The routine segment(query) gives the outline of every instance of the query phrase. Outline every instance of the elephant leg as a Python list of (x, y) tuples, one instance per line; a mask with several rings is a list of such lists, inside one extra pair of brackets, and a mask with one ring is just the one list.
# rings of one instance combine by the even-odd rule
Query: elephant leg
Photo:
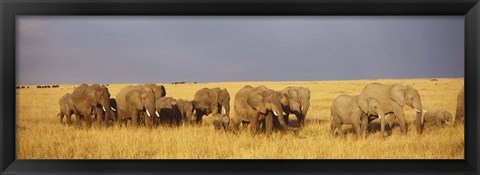
[(71, 115), (72, 117), (72, 112), (68, 112), (70, 113), (67, 113), (66, 117), (66, 121), (68, 125), (71, 125), (72, 124)]
[(299, 126), (302, 127), (304, 126), (304, 116), (303, 118), (302, 114), (298, 113), (294, 114), (296, 115)]
[(80, 120), (81, 116), (79, 112), (76, 111), (74, 112), (76, 117), (77, 127), (81, 127), (81, 121)]
[(233, 118), (232, 118), (230, 122), (230, 127), (234, 132), (238, 132), (239, 128), (240, 122), (237, 118), (237, 117)]
[(358, 139), (363, 137), (363, 135), (361, 131), (360, 124), (359, 122), (355, 121), (354, 120), (353, 124), (352, 124), (355, 130), (356, 134), (356, 138), (358, 141)]
[(337, 125), (336, 131), (341, 138), (345, 138), (345, 134), (346, 136), (345, 132), (342, 128), (342, 124), (338, 124), (340, 125)]
[(250, 127), (249, 125), (250, 132), (252, 136), (252, 137), (256, 135), (258, 128), (258, 120), (259, 119), (255, 118), (251, 120), (250, 121)]
[(271, 114), (267, 114), (265, 117), (264, 123), (265, 123), (266, 128), (266, 132), (267, 136), (270, 136), (272, 134), (273, 128), (273, 116)]
[(336, 131), (338, 123), (337, 123), (333, 121), (331, 123), (331, 129), (330, 134), (333, 136), (335, 136)]
[(393, 107), (394, 112), (396, 117), (399, 121), (400, 126), (402, 134), (406, 135), (407, 127), (406, 129), (407, 125), (406, 127), (406, 122), (404, 114), (403, 109), (401, 106), (397, 105)]
[(100, 128), (104, 120), (103, 118), (104, 118), (103, 114), (103, 110), (99, 108), (96, 108), (96, 114), (97, 118), (96, 123), (97, 121), (97, 126)]
[(289, 115), (287, 112), (286, 115), (283, 116), (283, 118), (286, 124), (288, 125), (289, 123)]
[(132, 110), (131, 115), (132, 120), (131, 123), (132, 127), (138, 127), (139, 123), (138, 125), (139, 120), (139, 116), (138, 111), (134, 110)]
[(370, 119), (369, 118), (367, 115), (362, 115), (361, 122), (361, 131), (366, 138), (367, 136), (367, 130)]
[(58, 115), (60, 120), (60, 123), (63, 124), (64, 113), (62, 112), (61, 111)]
[(202, 118), (204, 114), (204, 113), (199, 110), (196, 110), (196, 123), (199, 124), (202, 122)]
[(150, 116), (143, 116), (145, 123), (144, 121), (144, 126), (149, 127), (147, 128), (152, 128), (153, 126), (154, 121), (153, 120), (153, 116), (148, 117)]

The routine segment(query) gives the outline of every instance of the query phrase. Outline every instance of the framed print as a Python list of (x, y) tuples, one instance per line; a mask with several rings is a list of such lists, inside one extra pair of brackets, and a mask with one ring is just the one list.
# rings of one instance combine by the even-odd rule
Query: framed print
[(97, 173), (120, 174), (252, 173), (271, 174), (286, 173), (367, 174), (375, 172), (398, 174), (479, 174), (478, 107), (479, 8), (478, 1), (314, 1), (190, 1), (19, 1), (1, 1), (2, 16), (1, 117), (0, 169), (2, 174)]

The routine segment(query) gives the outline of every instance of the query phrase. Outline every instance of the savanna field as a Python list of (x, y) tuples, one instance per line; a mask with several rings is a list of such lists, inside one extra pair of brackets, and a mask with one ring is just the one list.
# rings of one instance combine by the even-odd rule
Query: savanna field
[[(227, 88), (230, 94), (231, 115), (234, 115), (233, 110), (235, 93), (245, 85), (259, 86), (264, 85), (271, 89), (280, 90), (288, 86), (301, 86), (309, 88), (311, 92), (310, 107), (306, 120), (306, 126), (300, 130), (299, 134), (274, 132), (269, 139), (264, 133), (252, 137), (245, 129), (238, 135), (213, 130), (212, 116), (205, 116), (201, 125), (189, 125), (177, 127), (161, 126), (151, 129), (144, 127), (138, 129), (118, 126), (97, 128), (95, 124), (90, 128), (80, 129), (60, 123), (57, 115), (59, 111), (58, 99), (66, 93), (71, 93), (76, 85), (70, 84), (62, 85), (58, 88), (45, 88), (37, 89), (35, 84), (26, 89), (17, 89), (16, 97), (17, 101), (16, 118), (17, 129), (16, 136), (16, 159), (464, 159), (464, 126), (426, 127), (422, 136), (418, 135), (414, 124), (415, 110), (404, 106), (408, 127), (408, 135), (401, 135), (399, 126), (394, 124), (391, 135), (385, 138), (380, 137), (379, 120), (374, 120), (369, 126), (367, 139), (356, 140), (351, 125), (343, 125), (347, 138), (334, 137), (330, 135), (330, 106), (334, 98), (341, 94), (356, 95), (368, 84), (374, 82), (386, 84), (400, 83), (404, 85), (411, 85), (420, 92), (423, 110), (444, 109), (455, 115), (456, 97), (465, 82), (463, 78), (426, 78), (422, 79), (322, 81), (284, 82), (240, 82), (193, 84), (163, 84), (169, 97), (192, 100), (196, 91), (205, 87), (216, 87)], [(108, 87), (111, 97), (115, 97), (120, 90), (129, 84), (110, 84)], [(290, 115), (291, 125), (296, 126), (296, 116)]]

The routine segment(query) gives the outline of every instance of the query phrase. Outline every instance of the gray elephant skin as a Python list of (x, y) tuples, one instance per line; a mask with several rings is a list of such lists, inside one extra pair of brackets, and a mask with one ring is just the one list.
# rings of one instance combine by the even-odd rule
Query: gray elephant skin
[(331, 134), (335, 135), (337, 132), (343, 136), (344, 134), (341, 128), (343, 124), (351, 124), (354, 128), (356, 132), (357, 139), (363, 137), (366, 132), (368, 118), (372, 115), (377, 116), (381, 119), (381, 132), (382, 136), (385, 136), (384, 129), (385, 131), (385, 112), (382, 106), (378, 100), (374, 98), (364, 98), (360, 99), (359, 96), (353, 96), (342, 94), (333, 100), (330, 110), (331, 112)]
[(193, 103), (195, 109), (196, 117), (196, 122), (199, 123), (202, 121), (202, 116), (211, 114), (215, 115), (219, 113), (221, 114), (223, 113), (229, 115), (230, 111), (230, 95), (228, 91), (224, 88), (223, 89), (217, 88), (210, 89), (208, 88), (202, 88), (196, 92), (194, 96)]
[(222, 130), (226, 132), (228, 132), (230, 130), (229, 127), (230, 119), (228, 115), (224, 114), (216, 114), (218, 115), (214, 116), (214, 119), (212, 123), (213, 123), (215, 130), (219, 131)]
[(285, 122), (288, 124), (288, 118), (289, 114), (294, 114), (296, 117), (299, 124), (302, 128), (305, 124), (305, 122), (307, 114), (310, 104), (310, 91), (308, 88), (302, 87), (294, 87), (290, 86), (283, 89), (282, 88), (282, 92), (288, 96), (290, 102), (289, 106), (290, 107), (285, 110), (286, 115), (284, 117)]
[(148, 122), (155, 119), (151, 119), (160, 116), (156, 111), (155, 106), (155, 96), (154, 91), (150, 88), (143, 85), (135, 85), (137, 86), (130, 85), (120, 90), (116, 97), (118, 107), (117, 114), (118, 112), (117, 121), (120, 124), (124, 123), (127, 127), (128, 119), (132, 119), (131, 125), (137, 128), (140, 124), (141, 120), (140, 116), (144, 111), (146, 115), (145, 123), (150, 123)]
[[(75, 115), (85, 118), (87, 127), (91, 127), (92, 119), (91, 117), (93, 113), (101, 114), (106, 111), (106, 117), (100, 116), (97, 117), (97, 123), (99, 127), (110, 118), (109, 114), (111, 109), (110, 106), (110, 94), (107, 87), (103, 85), (94, 84), (90, 86), (86, 84), (83, 84), (76, 88), (75, 88), (72, 94), (72, 99), (74, 106)], [(78, 126), (81, 126), (80, 120), (78, 120)]]
[[(61, 97), (59, 101), (59, 105), (60, 111), (57, 115), (59, 117), (60, 121), (60, 123), (63, 123), (63, 119), (66, 115), (66, 121), (68, 125), (70, 125), (72, 124), (71, 115), (75, 114), (74, 113), (74, 106), (72, 98), (70, 93), (67, 93)], [(77, 120), (79, 120), (78, 118), (77, 116)]]
[[(153, 91), (155, 99), (154, 97), (155, 102), (156, 101), (161, 98), (166, 96), (166, 90), (164, 86), (163, 85), (151, 84), (143, 84), (145, 85), (140, 85), (149, 88)], [(157, 118), (153, 117), (148, 117), (148, 115), (146, 115), (145, 111), (140, 111), (139, 114), (139, 119), (140, 123), (142, 123), (146, 126), (155, 126), (158, 119), (158, 116)]]
[(457, 102), (454, 123), (456, 124), (454, 125), (464, 124), (464, 87), (462, 87), (462, 88), (459, 92), (457, 96)]
[(453, 117), (451, 113), (445, 110), (430, 110), (426, 112), (425, 111), (424, 118), (425, 126), (435, 125), (439, 127), (443, 127), (446, 122), (450, 122), (453, 121)]
[(166, 124), (174, 126), (177, 126), (181, 124), (181, 114), (177, 105), (177, 100), (171, 97), (164, 97), (159, 99), (155, 102), (155, 106), (159, 115), (158, 119), (159, 119), (157, 123), (160, 124)]
[(386, 113), (390, 115), (388, 123), (390, 126), (395, 118), (399, 120), (400, 129), (403, 134), (406, 134), (407, 130), (403, 107), (408, 106), (416, 110), (416, 117), (415, 122), (417, 126), (417, 133), (421, 135), (423, 128), (423, 124), (422, 115), (423, 111), (420, 96), (417, 90), (410, 85), (404, 86), (400, 84), (386, 85), (378, 83), (371, 83), (364, 88), (359, 95), (359, 98), (374, 98), (378, 100), (381, 104)]
[(177, 106), (179, 110), (181, 117), (182, 122), (187, 124), (191, 124), (194, 118), (195, 118), (194, 114), (194, 110), (193, 101), (186, 100), (180, 99), (178, 99), (177, 102)]
[[(235, 131), (238, 131), (241, 122), (250, 122), (250, 130), (252, 135), (256, 134), (259, 127), (259, 122), (264, 121), (266, 126), (266, 133), (269, 135), (273, 132), (273, 115), (268, 115), (269, 112), (273, 113), (275, 117), (278, 117), (278, 119), (283, 119), (284, 115), (283, 107), (289, 105), (289, 99), (286, 95), (279, 91), (275, 91), (267, 88), (265, 86), (253, 87), (249, 85), (246, 85), (237, 92), (235, 96), (234, 105), (234, 109), (235, 115), (231, 119), (231, 127), (229, 127)], [(283, 120), (279, 120), (282, 130), (287, 129), (295, 130), (295, 128), (289, 127)]]

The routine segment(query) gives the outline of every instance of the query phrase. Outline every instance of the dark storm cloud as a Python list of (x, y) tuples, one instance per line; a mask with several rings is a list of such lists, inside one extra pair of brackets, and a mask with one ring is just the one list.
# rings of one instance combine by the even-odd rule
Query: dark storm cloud
[(17, 23), (17, 84), (107, 83), (136, 83), (186, 81), (209, 82), (238, 81), (279, 81), (396, 78), (453, 77), (463, 77), (464, 67), (463, 16), (396, 17), (392, 16), (380, 17), (373, 16), (357, 17), (172, 17), (45, 17), (21, 16)]

